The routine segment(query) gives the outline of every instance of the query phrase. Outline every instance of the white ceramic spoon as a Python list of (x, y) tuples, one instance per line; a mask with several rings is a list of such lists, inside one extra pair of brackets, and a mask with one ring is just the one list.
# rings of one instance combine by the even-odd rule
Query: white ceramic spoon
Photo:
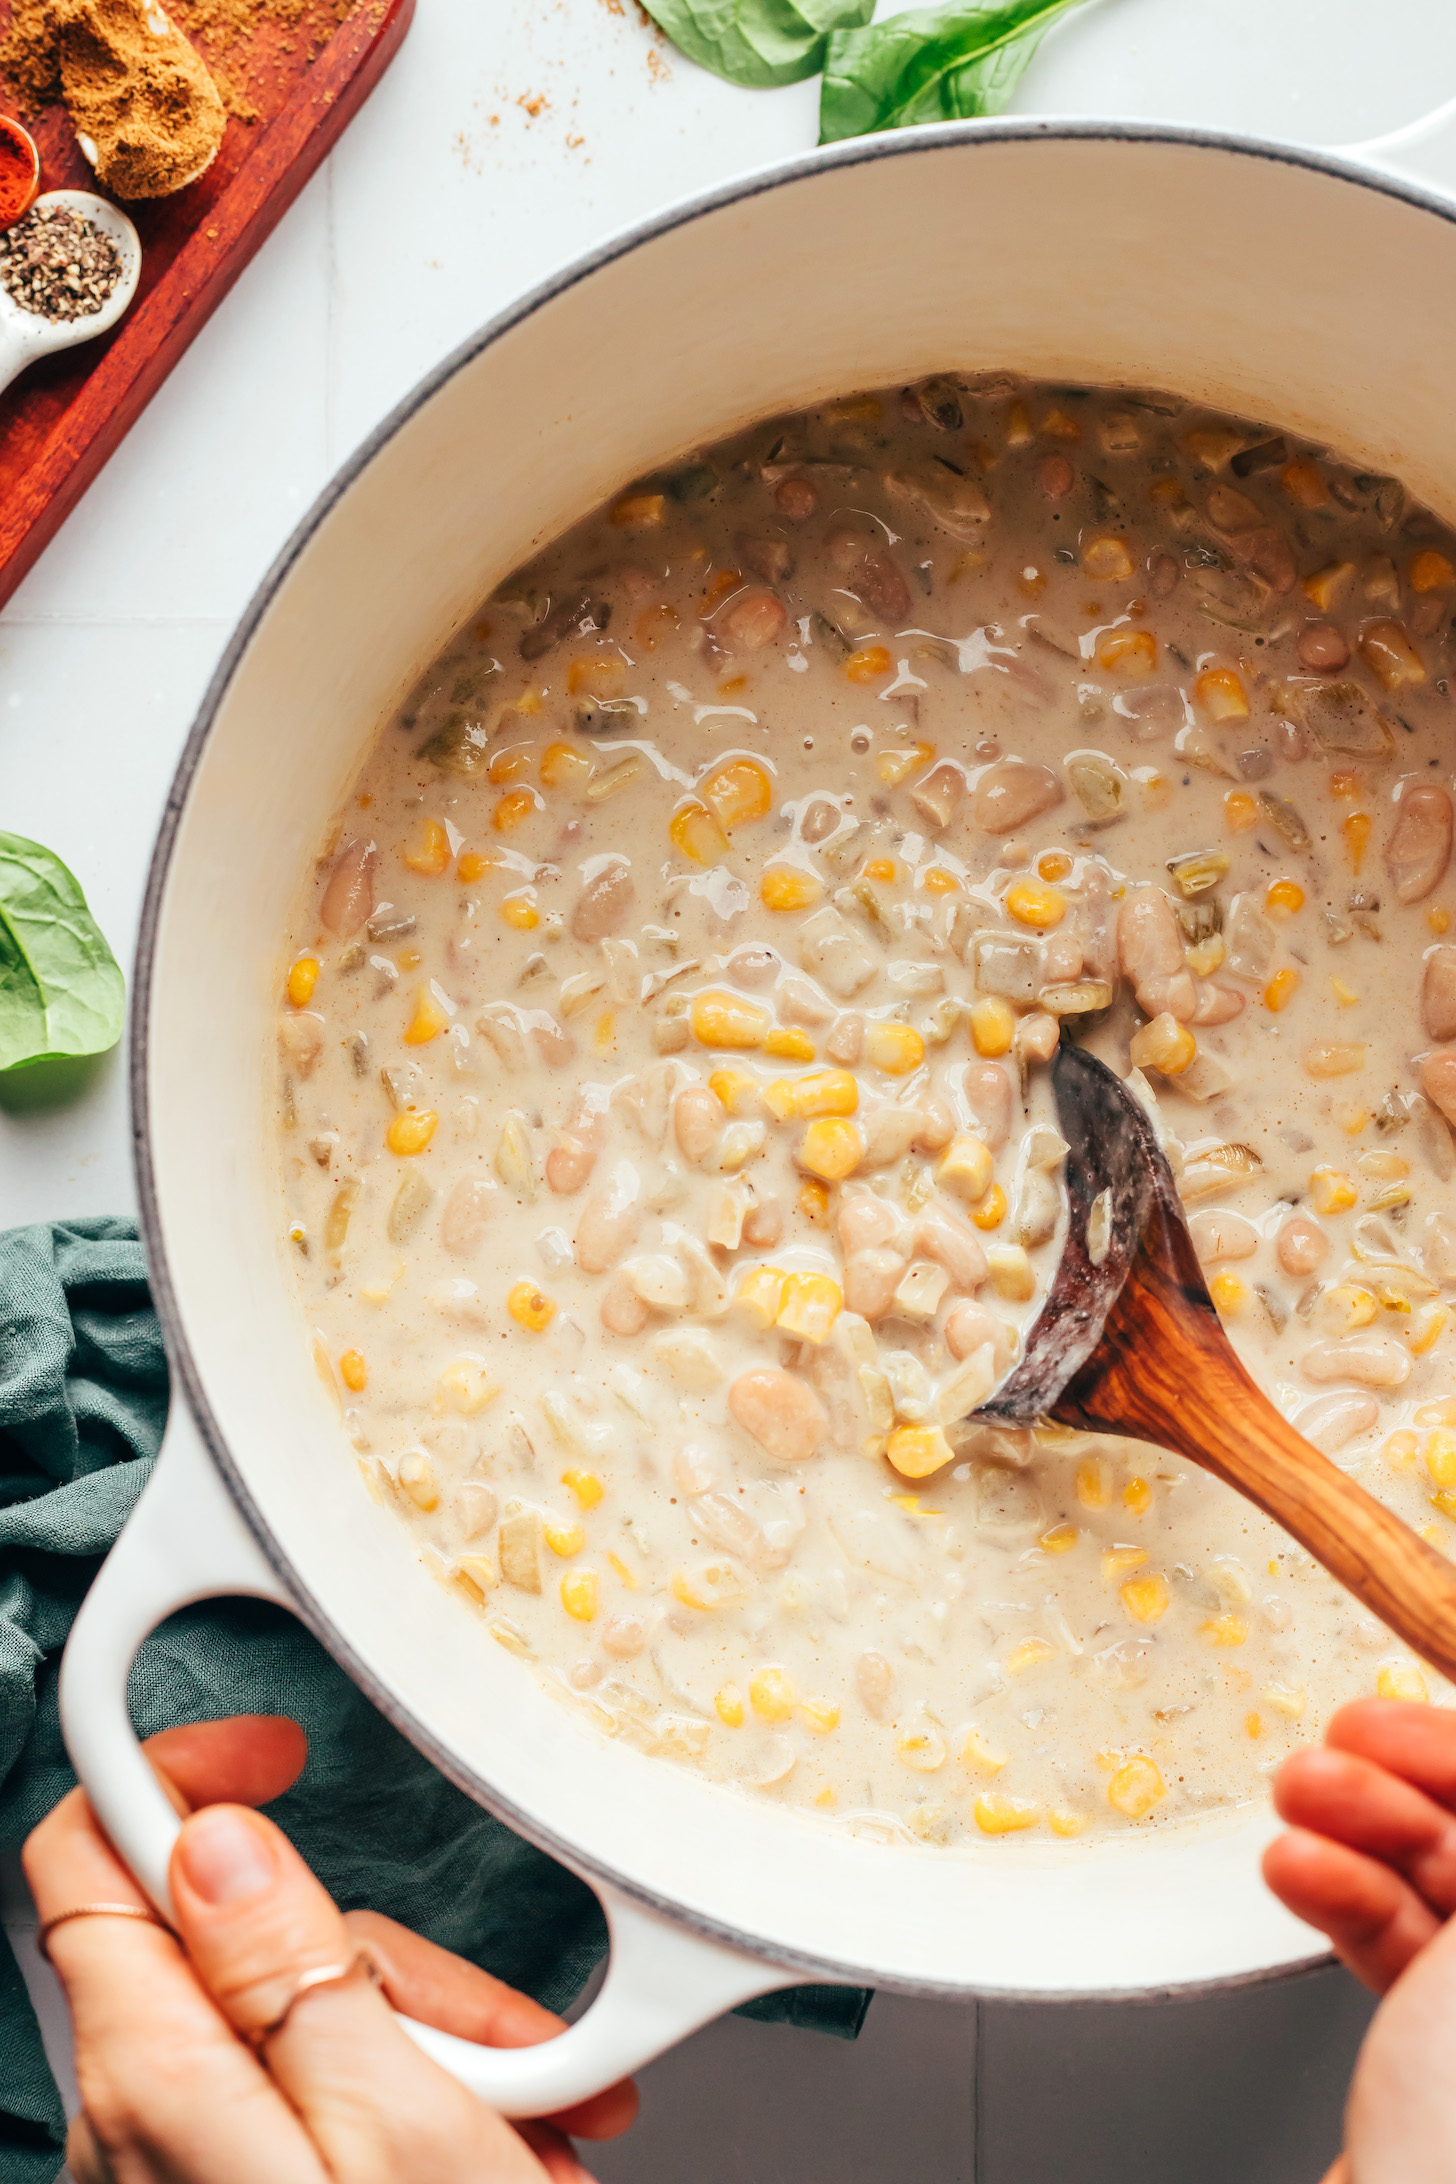
[(29, 211), (47, 208), (65, 209), (92, 223), (112, 241), (121, 259), (121, 271), (115, 288), (100, 309), (73, 320), (56, 322), (20, 307), (0, 283), (0, 392), (33, 361), (104, 334), (117, 322), (133, 298), (140, 274), (142, 257), (140, 239), (131, 220), (109, 201), (86, 191), (58, 190), (39, 196)]

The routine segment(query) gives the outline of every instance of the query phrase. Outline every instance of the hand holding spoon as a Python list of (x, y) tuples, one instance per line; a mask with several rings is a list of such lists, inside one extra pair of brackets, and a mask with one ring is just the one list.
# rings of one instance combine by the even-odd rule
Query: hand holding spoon
[(1045, 1417), (1078, 1429), (1149, 1441), (1200, 1464), (1260, 1506), (1387, 1626), (1448, 1678), (1456, 1678), (1456, 1568), (1304, 1439), (1249, 1377), (1221, 1327), (1201, 1272), (1170, 1169), (1144, 1108), (1108, 1067), (1074, 1045), (1063, 1044), (1052, 1067), (1059, 1122), (1070, 1148), (1066, 1162), (1070, 1220), (1060, 1263), (1019, 1365), (974, 1415), (988, 1422), (1026, 1427)]

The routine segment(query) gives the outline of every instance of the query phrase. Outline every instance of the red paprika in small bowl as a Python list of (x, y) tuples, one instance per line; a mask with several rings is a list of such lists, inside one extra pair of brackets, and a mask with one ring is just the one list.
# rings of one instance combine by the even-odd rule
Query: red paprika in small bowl
[(0, 115), (0, 230), (9, 227), (29, 209), (38, 192), (40, 180), (40, 159), (37, 147), (27, 131), (11, 118)]

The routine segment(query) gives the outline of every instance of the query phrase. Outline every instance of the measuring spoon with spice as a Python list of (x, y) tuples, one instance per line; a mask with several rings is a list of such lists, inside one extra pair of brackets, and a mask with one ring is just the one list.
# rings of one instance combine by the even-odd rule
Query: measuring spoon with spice
[(39, 189), (40, 163), (38, 150), (28, 132), (9, 116), (0, 116), (0, 230), (5, 229), (29, 209)]
[(108, 332), (131, 303), (141, 270), (141, 244), (133, 223), (116, 207), (90, 192), (63, 190), (41, 195), (22, 217), (0, 233), (0, 392), (31, 362)]

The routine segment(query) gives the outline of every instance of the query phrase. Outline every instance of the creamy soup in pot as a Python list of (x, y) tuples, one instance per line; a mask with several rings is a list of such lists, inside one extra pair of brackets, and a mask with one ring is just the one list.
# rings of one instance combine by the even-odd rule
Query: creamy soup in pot
[(1273, 1523), (1193, 1465), (1142, 1445), (966, 1422), (1017, 1357), (1060, 1248), (1063, 1156), (1047, 1070), (1060, 1036), (1080, 1038), (1131, 1081), (1159, 1124), (1220, 1315), (1247, 1366), (1300, 1430), (1442, 1547), (1456, 1549), (1453, 1152), (1456, 1088), (1451, 672), (1456, 543), (1399, 485), (1286, 436), (1150, 394), (944, 377), (773, 420), (630, 487), (503, 585), (421, 680), (368, 759), (302, 893), (280, 968), (280, 1211), (316, 1356), (364, 1478), (480, 1633), (520, 1656), (589, 1729), (844, 1827), (931, 1844), (1155, 1826), (1259, 1795), (1263, 1776), (1349, 1697), (1427, 1693), (1414, 1660)]

